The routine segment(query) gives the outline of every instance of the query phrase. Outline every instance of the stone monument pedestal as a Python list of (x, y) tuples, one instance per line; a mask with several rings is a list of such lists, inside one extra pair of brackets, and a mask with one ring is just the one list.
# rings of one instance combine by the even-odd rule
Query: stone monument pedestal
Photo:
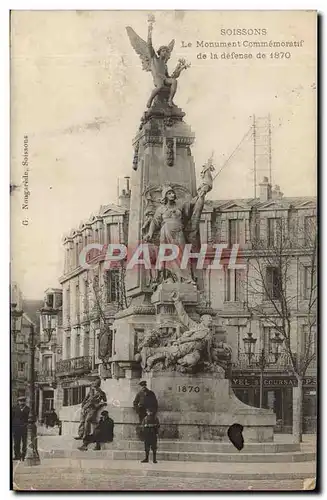
[[(222, 442), (228, 442), (227, 429), (234, 423), (238, 423), (244, 426), (243, 434), (245, 442), (265, 443), (273, 441), (273, 430), (276, 420), (273, 411), (249, 406), (239, 401), (231, 388), (230, 381), (226, 379), (219, 379), (216, 375), (202, 374), (185, 375), (175, 372), (152, 372), (144, 376), (148, 386), (157, 396), (159, 404), (158, 415), (160, 423), (159, 439), (187, 442), (207, 441)], [(138, 440), (137, 428), (139, 424), (139, 419), (132, 406), (135, 395), (140, 389), (137, 379), (122, 378), (118, 380), (108, 379), (102, 382), (102, 389), (106, 392), (108, 402), (107, 407), (110, 417), (115, 421), (115, 440)], [(69, 412), (62, 411), (60, 416), (63, 420), (63, 434), (76, 435), (80, 412), (80, 405), (73, 407), (69, 407)]]
[(230, 425), (238, 423), (244, 426), (244, 438), (246, 442), (273, 442), (273, 430), (276, 420), (274, 413), (270, 410), (254, 408), (243, 403), (235, 396), (229, 380), (216, 378), (218, 376), (207, 374), (199, 374), (185, 375), (175, 372), (152, 372), (144, 377), (148, 383), (148, 387), (160, 396), (158, 416), (161, 425), (160, 437), (164, 439), (175, 439), (183, 441), (194, 441), (201, 440), (224, 441), (228, 440), (227, 431)]

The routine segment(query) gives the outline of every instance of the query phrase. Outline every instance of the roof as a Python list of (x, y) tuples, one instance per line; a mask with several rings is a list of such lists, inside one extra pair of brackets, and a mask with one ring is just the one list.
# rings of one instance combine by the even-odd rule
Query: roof
[(303, 205), (303, 208), (310, 203), (317, 204), (317, 198), (314, 196), (305, 196), (301, 197), (283, 197), (279, 199), (270, 199), (266, 201), (262, 201), (258, 198), (229, 199), (223, 200), (206, 200), (206, 205), (219, 210), (223, 210), (225, 205), (233, 204), (248, 207), (249, 211), (253, 206), (259, 209), (264, 207), (266, 205), (273, 202), (277, 205), (286, 206), (291, 206), (295, 208), (301, 208)]

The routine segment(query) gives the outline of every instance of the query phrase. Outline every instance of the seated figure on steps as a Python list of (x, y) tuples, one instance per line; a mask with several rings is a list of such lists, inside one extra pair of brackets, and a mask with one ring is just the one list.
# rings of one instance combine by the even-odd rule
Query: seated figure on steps
[(105, 410), (101, 412), (101, 417), (92, 434), (87, 435), (83, 440), (83, 445), (77, 449), (82, 451), (86, 451), (89, 444), (91, 443), (95, 443), (94, 450), (101, 450), (101, 443), (112, 442), (114, 437), (114, 422), (109, 416), (109, 412)]
[(81, 407), (80, 424), (78, 430), (78, 436), (75, 437), (75, 439), (84, 439), (91, 434), (91, 424), (96, 423), (96, 419), (98, 411), (106, 404), (107, 400), (105, 392), (101, 390), (101, 379), (97, 378), (92, 385), (88, 394), (82, 402)]

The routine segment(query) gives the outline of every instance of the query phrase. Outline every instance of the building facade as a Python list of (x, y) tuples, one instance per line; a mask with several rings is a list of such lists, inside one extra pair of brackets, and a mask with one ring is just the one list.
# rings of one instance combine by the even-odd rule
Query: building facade
[(124, 273), (123, 268), (106, 269), (104, 258), (98, 251), (91, 250), (87, 255), (88, 269), (81, 265), (80, 257), (82, 249), (86, 248), (88, 244), (95, 243), (105, 246), (112, 243), (127, 243), (128, 219), (128, 212), (130, 196), (129, 179), (126, 177), (126, 185), (122, 191), (119, 200), (119, 205), (112, 204), (100, 207), (99, 212), (73, 230), (64, 239), (65, 263), (64, 272), (60, 279), (63, 294), (62, 325), (62, 359), (56, 363), (56, 376), (59, 407), (75, 405), (81, 403), (90, 384), (90, 379), (103, 368), (103, 360), (112, 347), (104, 340), (108, 338), (107, 334), (118, 310), (126, 307), (126, 300), (122, 285), (124, 281)]
[[(31, 331), (31, 327), (34, 327), (34, 334), (36, 339), (39, 334), (39, 330), (38, 311), (42, 305), (42, 301), (24, 299), (17, 283), (11, 283), (11, 303), (17, 311), (22, 311), (22, 317), (20, 330), (16, 332), (11, 331), (11, 387), (12, 403), (16, 402), (18, 397), (22, 396), (29, 397), (28, 387), (29, 377), (30, 358), (29, 349), (29, 338)], [(36, 350), (35, 359), (35, 366), (37, 369), (38, 363), (38, 350)]]
[(37, 403), (37, 409), (38, 419), (41, 424), (44, 420), (44, 417), (47, 412), (53, 409), (57, 409), (60, 404), (60, 389), (57, 390), (55, 363), (59, 362), (62, 356), (62, 290), (58, 288), (50, 288), (45, 291), (45, 298), (42, 307), (50, 307), (55, 313), (52, 318), (50, 328), (45, 327), (42, 319), (42, 315), (39, 316), (40, 335), (39, 339), (38, 352), (39, 357), (38, 361), (37, 380), (38, 394)]
[[(291, 354), (300, 358), (305, 350), (305, 338), (308, 327), (308, 308), (311, 258), (314, 252), (307, 233), (316, 219), (316, 197), (286, 198), (281, 192), (279, 186), (271, 187), (266, 177), (260, 185), (260, 197), (253, 199), (208, 200), (201, 216), (200, 232), (202, 243), (224, 245), (227, 251), (235, 244), (239, 245), (239, 254), (243, 268), (230, 268), (228, 260), (222, 259), (221, 269), (205, 270), (202, 297), (208, 307), (214, 309), (223, 320), (227, 331), (227, 339), (233, 350), (231, 377), (232, 386), (238, 398), (250, 405), (271, 408), (275, 411), (277, 418), (276, 432), (291, 432), (293, 421), (294, 392), (297, 382), (290, 361), (290, 351), (280, 339), (272, 302), (267, 300), (265, 286), (272, 290), (278, 289), (278, 273), (273, 265), (267, 265), (267, 260), (278, 246), (281, 228), (288, 245), (286, 249), (289, 281), (288, 292), (293, 298), (289, 308)], [(124, 269), (106, 269), (106, 264), (96, 252), (88, 256), (91, 266), (88, 270), (80, 264), (81, 249), (94, 242), (104, 245), (115, 243), (127, 244), (129, 199), (130, 193), (128, 183), (121, 196), (120, 204), (101, 207), (99, 212), (70, 233), (64, 240), (65, 256), (65, 269), (60, 281), (63, 288), (63, 317), (62, 360), (56, 363), (56, 375), (61, 394), (57, 404), (67, 406), (80, 404), (90, 383), (90, 376), (108, 368), (105, 361), (111, 357), (110, 336), (104, 337), (104, 330), (109, 329), (118, 310), (126, 307), (123, 285), (124, 279)], [(316, 428), (316, 362), (313, 354), (303, 381), (304, 431), (311, 432)], [(261, 284), (253, 271), (257, 265), (264, 270), (265, 275)], [(314, 301), (310, 310), (310, 316), (316, 316), (316, 309)], [(278, 344), (278, 352), (273, 351), (273, 346)], [(315, 353), (314, 341), (310, 353)], [(247, 350), (250, 343), (253, 350)], [(111, 376), (110, 369), (105, 375)]]
[[(311, 282), (311, 266), (316, 267), (315, 257), (316, 249), (314, 245), (316, 226), (316, 199), (312, 197), (285, 198), (277, 185), (273, 191), (266, 177), (260, 185), (260, 197), (256, 199), (246, 199), (209, 202), (210, 211), (204, 214), (205, 233), (202, 238), (217, 243), (224, 244), (229, 248), (234, 244), (239, 244), (239, 253), (246, 269), (230, 269), (227, 263), (220, 271), (206, 272), (206, 287), (209, 304), (224, 320), (228, 334), (227, 338), (233, 349), (232, 387), (238, 398), (248, 404), (259, 407), (260, 401), (260, 379), (263, 374), (263, 407), (274, 409), (277, 419), (276, 431), (292, 432), (294, 395), (293, 388), (297, 386), (297, 380), (292, 368), (289, 352), (299, 359), (307, 348), (305, 337), (308, 329), (308, 313), (310, 309), (310, 327), (312, 338), (310, 353), (306, 353), (307, 359), (311, 359), (303, 381), (303, 428), (305, 432), (313, 432), (316, 426), (316, 360), (315, 354), (316, 318), (316, 282)], [(274, 340), (279, 338), (279, 324), (283, 320), (281, 312), (277, 315), (273, 298), (282, 284), (285, 288), (285, 299), (290, 319), (290, 349), (285, 349), (285, 342), (279, 342), (279, 353), (273, 353)], [(254, 340), (251, 353), (247, 350), (249, 337)], [(283, 253), (281, 266), (277, 265), (279, 253)], [(285, 272), (285, 279), (278, 279), (281, 271)]]

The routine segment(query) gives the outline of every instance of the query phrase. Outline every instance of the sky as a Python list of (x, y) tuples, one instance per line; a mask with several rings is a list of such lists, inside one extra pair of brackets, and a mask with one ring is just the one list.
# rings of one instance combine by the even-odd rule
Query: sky
[[(132, 174), (133, 147), (132, 143), (153, 84), (150, 73), (142, 71), (141, 63), (130, 44), (125, 28), (128, 24), (145, 40), (147, 33), (147, 13), (143, 11), (21, 11), (13, 13), (11, 25), (11, 183), (20, 186), (11, 196), (11, 253), (12, 279), (18, 283), (25, 297), (34, 299), (43, 298), (45, 288), (58, 286), (63, 267), (63, 236), (99, 210), (100, 205), (117, 202), (117, 178)], [(309, 12), (219, 12), (169, 11), (156, 13), (153, 37), (154, 46), (158, 47), (175, 38), (175, 47), (168, 67), (173, 70), (179, 57), (185, 57), (192, 66), (181, 75), (175, 101), (186, 113), (184, 120), (191, 126), (196, 138), (192, 150), (198, 174), (213, 150), (217, 171), (221, 168), (251, 125), (253, 115), (264, 116), (270, 113), (272, 125), (272, 182), (279, 185), (285, 196), (310, 196), (316, 194), (316, 94), (315, 23), (314, 14)], [(222, 52), (227, 49), (196, 49), (196, 40), (213, 41), (256, 40), (304, 40), (303, 47), (290, 49), (291, 59), (269, 59), (270, 50), (265, 49), (268, 59), (210, 60), (210, 52)], [(253, 197), (253, 141), (247, 140), (216, 180), (210, 199)], [(28, 136), (29, 158), (29, 210), (22, 210), (24, 191), (22, 186), (24, 134)], [(267, 36), (221, 36), (221, 28), (267, 28)], [(259, 49), (230, 49), (255, 54)], [(182, 41), (193, 43), (191, 48), (182, 48)], [(207, 52), (207, 59), (197, 58), (198, 53)], [(21, 223), (28, 216), (28, 226)]]

